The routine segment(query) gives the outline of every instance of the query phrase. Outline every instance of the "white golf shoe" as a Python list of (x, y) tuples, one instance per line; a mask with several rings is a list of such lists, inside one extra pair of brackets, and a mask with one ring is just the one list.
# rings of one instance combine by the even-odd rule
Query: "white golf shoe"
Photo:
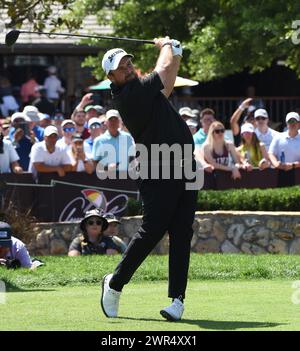
[(103, 312), (104, 313), (106, 317), (113, 318), (117, 317), (118, 315), (119, 301), (121, 293), (109, 287), (109, 283), (113, 275), (114, 274), (108, 274), (103, 277), (102, 284), (102, 288), (101, 305)]
[(180, 320), (184, 311), (184, 305), (179, 299), (175, 298), (171, 305), (167, 307), (166, 307), (160, 311), (160, 314), (169, 321), (175, 321)]

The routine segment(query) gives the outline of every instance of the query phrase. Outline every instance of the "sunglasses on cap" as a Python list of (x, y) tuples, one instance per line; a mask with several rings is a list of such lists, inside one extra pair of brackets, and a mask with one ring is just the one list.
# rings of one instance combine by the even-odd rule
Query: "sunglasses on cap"
[(91, 220), (88, 220), (87, 223), (89, 225), (95, 225), (95, 224), (99, 226), (103, 224), (104, 223), (100, 220), (94, 220), (96, 221)]
[(254, 119), (259, 121), (260, 120), (267, 120), (268, 118), (267, 117), (259, 116)]
[(224, 134), (225, 130), (226, 129), (217, 129), (213, 131), (215, 132), (213, 133), (220, 134)]
[(291, 119), (286, 123), (289, 124), (294, 124), (299, 122), (295, 119)]
[(91, 124), (90, 129), (96, 129), (101, 128), (101, 125), (103, 124), (96, 123), (92, 125)]
[(62, 129), (64, 130), (62, 131), (67, 132), (74, 132), (75, 130), (75, 128), (73, 127), (67, 127)]

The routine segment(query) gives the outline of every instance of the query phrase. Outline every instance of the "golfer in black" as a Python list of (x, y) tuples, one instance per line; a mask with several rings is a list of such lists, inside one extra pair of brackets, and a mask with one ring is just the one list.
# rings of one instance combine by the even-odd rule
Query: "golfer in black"
[[(169, 236), (169, 297), (173, 299), (171, 305), (161, 310), (161, 315), (170, 321), (181, 319), (184, 309), (184, 301), (189, 264), (191, 239), (193, 234), (192, 226), (194, 219), (197, 192), (193, 190), (186, 190), (186, 178), (178, 179), (174, 176), (169, 179), (164, 179), (160, 175), (160, 179), (142, 179), (140, 185), (140, 192), (143, 205), (143, 223), (131, 241), (120, 262), (113, 273), (104, 276), (102, 283), (101, 305), (104, 313), (107, 317), (117, 317), (120, 296), (123, 286), (128, 283), (136, 270), (168, 230)], [(193, 163), (193, 139), (188, 127), (175, 110), (168, 100), (173, 89), (180, 63), (182, 53), (182, 49), (179, 42), (166, 37), (153, 40), (160, 53), (154, 71), (145, 78), (138, 78), (131, 60), (133, 56), (120, 49), (109, 50), (103, 57), (102, 66), (108, 77), (112, 82), (111, 86), (114, 105), (119, 111), (124, 123), (132, 135), (136, 143), (145, 145), (150, 155), (153, 145), (180, 145), (183, 150), (184, 145), (190, 145), (189, 155), (185, 153), (182, 159), (170, 158), (168, 164), (180, 167), (187, 163)], [(150, 169), (156, 165), (151, 158), (142, 162), (148, 162)]]

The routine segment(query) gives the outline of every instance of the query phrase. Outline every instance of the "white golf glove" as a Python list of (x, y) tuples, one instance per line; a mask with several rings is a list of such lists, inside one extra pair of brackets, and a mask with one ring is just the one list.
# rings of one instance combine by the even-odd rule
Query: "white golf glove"
[(172, 50), (173, 56), (177, 56), (178, 55), (182, 57), (182, 54), (183, 50), (181, 44), (178, 40), (174, 39), (172, 39)]

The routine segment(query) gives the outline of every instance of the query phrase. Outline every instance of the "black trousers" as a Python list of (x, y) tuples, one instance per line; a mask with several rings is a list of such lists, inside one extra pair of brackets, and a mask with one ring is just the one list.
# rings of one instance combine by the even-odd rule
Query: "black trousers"
[(194, 219), (196, 204), (197, 191), (191, 190), (185, 190), (185, 180), (143, 180), (140, 186), (140, 190), (143, 206), (143, 221), (141, 226), (130, 242), (127, 249), (123, 255), (122, 259), (114, 271), (111, 283), (112, 287), (117, 286), (122, 287), (129, 282), (134, 273), (151, 251), (162, 238), (167, 230), (169, 234), (169, 282), (168, 297), (175, 298), (179, 296), (185, 297), (190, 256), (190, 246), (193, 233), (192, 226)]

